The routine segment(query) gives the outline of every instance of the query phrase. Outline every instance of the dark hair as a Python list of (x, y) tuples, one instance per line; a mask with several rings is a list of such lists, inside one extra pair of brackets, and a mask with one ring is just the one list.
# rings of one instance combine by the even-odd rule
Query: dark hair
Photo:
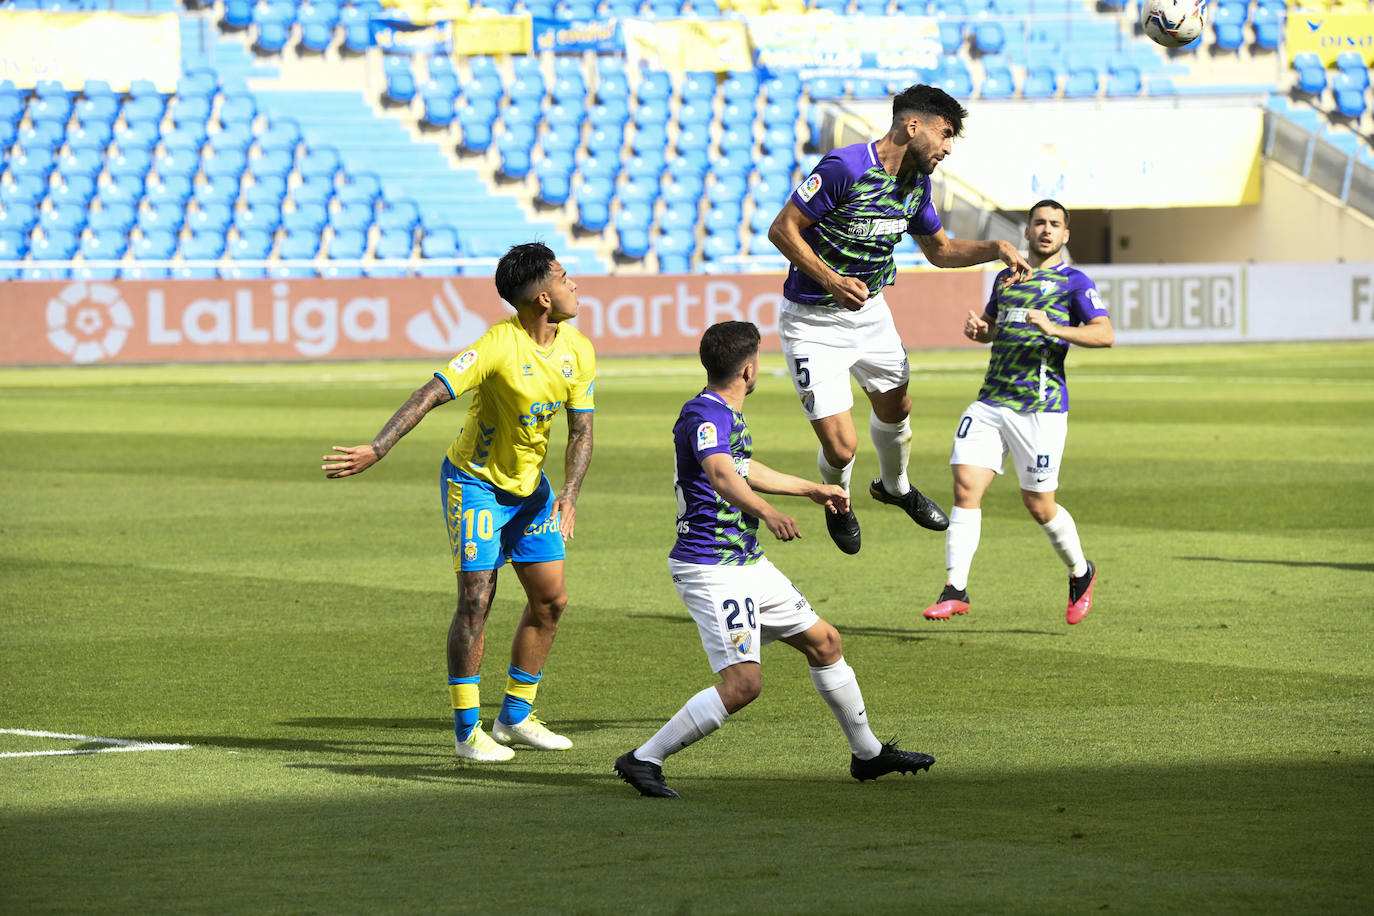
[(1042, 199), (1031, 206), (1027, 213), (1027, 218), (1028, 222), (1032, 219), (1035, 211), (1043, 207), (1048, 207), (1057, 209), (1064, 214), (1064, 224), (1067, 228), (1069, 224), (1069, 211), (1060, 203), (1052, 199)]
[(706, 370), (709, 383), (715, 384), (730, 381), (759, 350), (760, 334), (754, 323), (739, 321), (728, 321), (712, 325), (703, 333), (699, 346), (700, 361)]
[(963, 134), (963, 120), (969, 113), (960, 103), (940, 88), (922, 84), (909, 87), (893, 97), (893, 115), (894, 123), (900, 120), (903, 113), (914, 113), (919, 115), (944, 117), (957, 137)]
[(496, 288), (501, 298), (513, 306), (532, 298), (530, 288), (548, 278), (556, 257), (552, 250), (542, 243), (534, 242), (512, 246), (499, 260), (494, 277)]

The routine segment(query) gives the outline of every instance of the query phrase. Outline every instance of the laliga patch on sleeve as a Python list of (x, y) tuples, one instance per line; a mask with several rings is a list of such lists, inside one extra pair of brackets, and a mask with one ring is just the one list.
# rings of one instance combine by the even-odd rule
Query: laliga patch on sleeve
[(1107, 311), (1096, 288), (1091, 288), (1087, 290), (1087, 297), (1094, 308), (1101, 311)]
[(819, 175), (813, 174), (797, 188), (797, 194), (803, 201), (809, 202), (821, 188), (822, 180)]
[(696, 447), (698, 451), (717, 446), (718, 440), (716, 428), (712, 422), (703, 422), (698, 427), (696, 433), (697, 443)]
[(450, 367), (454, 372), (459, 373), (463, 372), (475, 362), (477, 358), (477, 352), (473, 349), (468, 349), (453, 359), (450, 363)]

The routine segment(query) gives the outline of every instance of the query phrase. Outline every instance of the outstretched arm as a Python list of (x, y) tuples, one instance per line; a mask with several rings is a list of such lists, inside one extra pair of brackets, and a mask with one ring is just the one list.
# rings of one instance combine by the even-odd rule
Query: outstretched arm
[(773, 469), (756, 460), (752, 460), (747, 481), (750, 487), (757, 492), (781, 495), (804, 496), (836, 513), (849, 511), (849, 496), (841, 486), (817, 483)]
[(416, 426), (431, 409), (452, 399), (447, 386), (436, 377), (414, 392), (381, 429), (370, 444), (350, 447), (332, 446), (335, 454), (323, 456), (322, 460), (326, 462), (322, 467), (328, 478), (345, 477), (361, 473), (385, 456), (400, 438)]
[(555, 502), (554, 513), (558, 515), (560, 532), (565, 540), (572, 539), (574, 530), (577, 500), (584, 477), (589, 467), (593, 449), (593, 413), (589, 411), (579, 411), (567, 410), (569, 430), (565, 453), (565, 481)]
[(935, 235), (913, 236), (926, 257), (935, 267), (946, 268), (968, 267), (996, 260), (1000, 260), (1013, 271), (1007, 282), (1018, 283), (1031, 272), (1031, 267), (1015, 246), (1005, 240), (989, 240), (979, 241), (949, 237), (942, 227)]

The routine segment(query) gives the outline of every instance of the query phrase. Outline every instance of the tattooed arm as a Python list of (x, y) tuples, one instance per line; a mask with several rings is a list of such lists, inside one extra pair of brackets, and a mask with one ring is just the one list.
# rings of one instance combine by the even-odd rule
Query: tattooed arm
[(593, 447), (593, 413), (589, 411), (569, 411), (567, 412), (569, 428), (568, 439), (565, 454), (565, 481), (555, 503), (554, 512), (559, 515), (560, 532), (565, 540), (572, 538), (575, 523), (576, 501), (591, 459)]
[[(322, 468), (329, 478), (345, 477), (361, 473), (385, 456), (398, 440), (416, 426), (431, 409), (450, 400), (449, 388), (436, 376), (413, 393), (385, 424), (370, 444), (351, 447), (332, 446), (332, 450), (338, 454), (324, 456)], [(590, 424), (587, 435), (590, 440)]]

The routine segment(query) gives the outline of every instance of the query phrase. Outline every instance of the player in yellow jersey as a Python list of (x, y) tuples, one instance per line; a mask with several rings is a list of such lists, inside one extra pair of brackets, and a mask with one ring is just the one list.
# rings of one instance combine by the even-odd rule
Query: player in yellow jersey
[[(441, 492), (458, 583), (457, 607), (448, 633), (447, 654), (457, 756), (477, 760), (506, 760), (513, 756), (512, 743), (551, 751), (571, 747), (571, 740), (549, 730), (532, 712), (532, 704), (567, 598), (564, 575), (565, 541), (573, 536), (577, 498), (592, 455), (594, 351), (586, 337), (565, 322), (578, 314), (577, 288), (548, 247), (534, 243), (514, 246), (499, 261), (494, 278), (498, 293), (517, 313), (494, 326), (409, 397), (367, 446), (334, 447), (322, 468), (331, 479), (360, 473), (379, 460), (434, 407), (475, 390), (462, 430), (450, 446), (442, 464)], [(484, 625), (493, 599), (498, 571), (509, 559), (528, 599), (514, 636), (505, 697), (490, 737), (482, 730), (479, 719), (480, 668), (484, 651)], [(561, 408), (567, 412), (569, 430), (565, 458), (565, 482), (556, 496), (543, 472), (550, 423)]]

